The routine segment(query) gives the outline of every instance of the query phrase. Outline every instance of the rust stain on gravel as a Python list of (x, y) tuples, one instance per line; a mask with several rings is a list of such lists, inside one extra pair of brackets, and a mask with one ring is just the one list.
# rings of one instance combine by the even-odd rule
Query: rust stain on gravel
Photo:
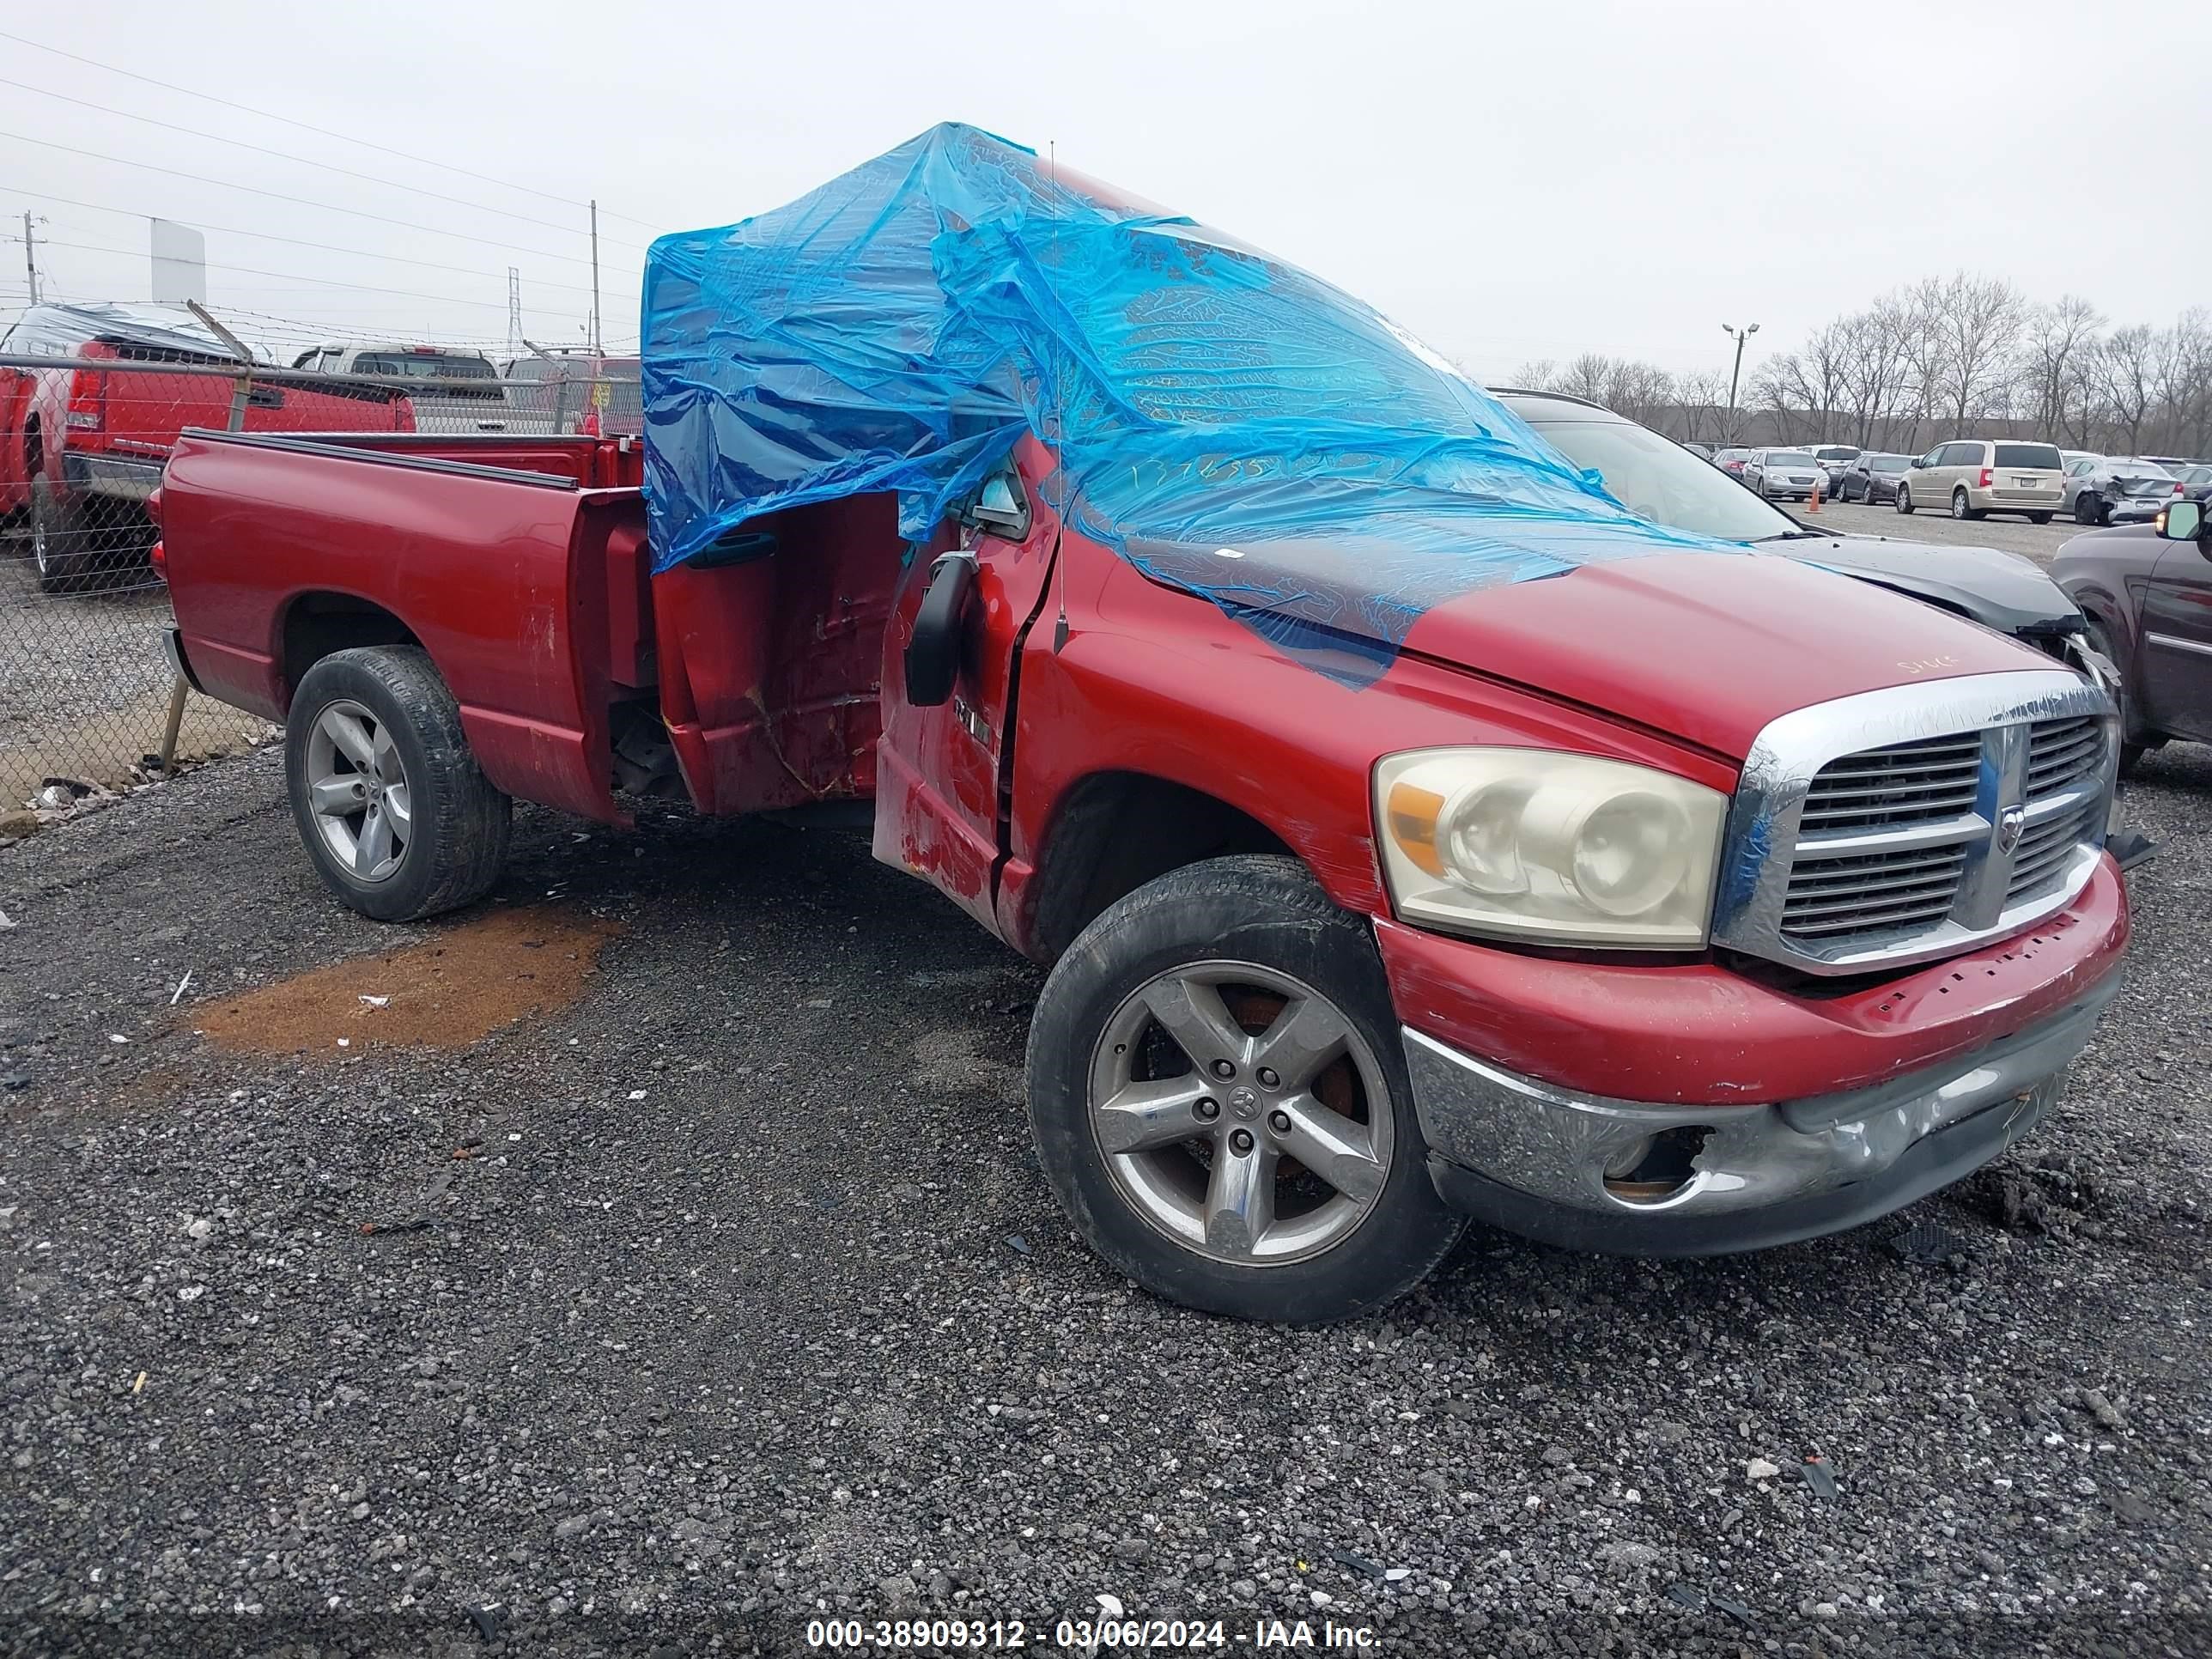
[(618, 923), (536, 908), (494, 911), (407, 949), (337, 963), (193, 1010), (189, 1024), (216, 1045), (234, 1051), (339, 1058), (375, 1046), (459, 1049), (513, 1022), (566, 1008), (581, 997), (605, 942), (621, 930)]

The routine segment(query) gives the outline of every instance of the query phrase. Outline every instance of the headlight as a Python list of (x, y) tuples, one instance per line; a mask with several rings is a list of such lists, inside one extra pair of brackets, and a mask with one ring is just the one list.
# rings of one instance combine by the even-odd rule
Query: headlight
[(1728, 797), (1716, 791), (1643, 766), (1544, 750), (1488, 747), (1419, 750), (1384, 757), (1376, 770), (1376, 812), (1385, 878), (1401, 915), (1443, 928), (1564, 944), (1696, 949), (1705, 941)]

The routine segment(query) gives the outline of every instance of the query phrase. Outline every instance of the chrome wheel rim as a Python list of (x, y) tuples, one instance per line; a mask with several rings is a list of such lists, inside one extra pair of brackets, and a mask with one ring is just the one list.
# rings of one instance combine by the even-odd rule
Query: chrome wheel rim
[(48, 531), (43, 515), (34, 509), (31, 515), (31, 549), (35, 570), (41, 578), (49, 575)]
[(331, 855), (356, 880), (369, 884), (389, 879), (400, 867), (411, 841), (411, 801), (404, 768), (387, 726), (363, 705), (348, 699), (328, 704), (316, 717), (306, 748), (309, 801), (315, 824)]
[(1271, 1267), (1310, 1260), (1340, 1245), (1373, 1212), (1391, 1170), (1395, 1129), (1384, 1074), (1370, 1047), (1333, 1002), (1295, 976), (1247, 962), (1210, 959), (1161, 973), (1126, 998), (1106, 1024), (1090, 1065), (1089, 1122), (1112, 1179), (1132, 1208), (1152, 1228), (1200, 1255), (1241, 1267)]

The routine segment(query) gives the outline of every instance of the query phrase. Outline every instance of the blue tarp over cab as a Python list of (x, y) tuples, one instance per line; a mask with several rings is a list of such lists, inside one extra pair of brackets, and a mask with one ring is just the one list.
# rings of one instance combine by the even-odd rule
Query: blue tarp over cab
[(866, 492), (896, 492), (902, 533), (921, 540), (1029, 431), (1054, 448), (1062, 471), (1046, 492), (1071, 525), (1146, 568), (1284, 636), (1303, 627), (1389, 650), (1429, 606), (1486, 585), (1554, 574), (1594, 561), (1685, 549), (1739, 551), (1637, 520), (1478, 386), (1370, 307), (1315, 276), (1194, 222), (1106, 188), (981, 130), (942, 125), (779, 209), (727, 227), (660, 237), (647, 258), (642, 317), (647, 490), (657, 569), (681, 563), (751, 517), (787, 507)]

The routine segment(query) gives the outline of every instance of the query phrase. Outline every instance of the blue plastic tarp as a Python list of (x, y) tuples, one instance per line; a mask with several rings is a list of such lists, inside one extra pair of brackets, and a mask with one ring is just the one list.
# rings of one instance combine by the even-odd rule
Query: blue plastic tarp
[(659, 237), (647, 261), (641, 329), (647, 499), (656, 570), (680, 564), (753, 516), (867, 491), (897, 493), (902, 534), (923, 541), (1029, 431), (1052, 447), (1060, 468), (1046, 493), (1068, 524), (1162, 578), (1205, 595), (1286, 644), (1343, 641), (1389, 652), (1430, 606), (1490, 584), (1555, 574), (1592, 562), (1686, 549), (1741, 551), (1637, 520), (1467, 376), (1363, 302), (1311, 275), (1217, 232), (1060, 168), (1030, 150), (969, 126), (942, 125), (780, 209), (730, 226)]

